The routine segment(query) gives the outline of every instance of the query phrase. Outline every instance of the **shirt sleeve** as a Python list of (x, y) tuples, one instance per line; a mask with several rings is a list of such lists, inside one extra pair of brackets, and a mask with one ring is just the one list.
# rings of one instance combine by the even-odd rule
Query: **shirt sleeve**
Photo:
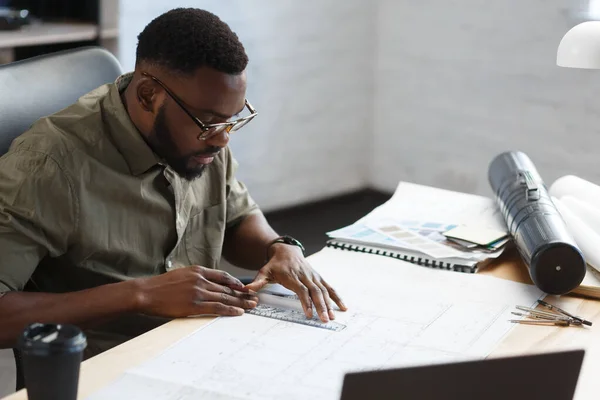
[(236, 179), (235, 174), (239, 165), (233, 156), (228, 146), (223, 150), (226, 151), (226, 193), (227, 197), (226, 226), (228, 228), (237, 224), (247, 216), (260, 211), (258, 206), (251, 197), (246, 187), (243, 183)]
[(24, 150), (10, 151), (0, 159), (0, 293), (10, 291), (22, 290), (41, 260), (47, 255), (56, 257), (65, 253), (77, 224), (77, 206), (74, 196), (72, 181), (52, 158), (42, 153)]

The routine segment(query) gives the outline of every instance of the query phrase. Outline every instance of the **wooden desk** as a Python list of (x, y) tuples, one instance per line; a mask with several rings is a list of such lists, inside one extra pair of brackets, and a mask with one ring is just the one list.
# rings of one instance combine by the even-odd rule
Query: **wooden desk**
[[(550, 302), (576, 315), (581, 316), (593, 322), (593, 326), (588, 328), (568, 327), (569, 328), (517, 325), (487, 358), (584, 348), (586, 352), (575, 396), (576, 400), (598, 399), (600, 395), (600, 381), (596, 378), (600, 371), (600, 301), (571, 296), (549, 296)], [(525, 266), (515, 252), (511, 252), (483, 271), (481, 273), (525, 283), (532, 283)]]
[[(579, 400), (598, 398), (600, 391), (600, 381), (595, 376), (600, 373), (600, 301), (564, 296), (560, 298), (552, 298), (552, 302), (592, 321), (594, 325), (590, 328), (568, 328), (519, 325), (504, 339), (489, 357), (496, 357), (579, 348), (585, 348), (586, 352), (584, 363), (575, 398)], [(126, 370), (151, 358), (176, 341), (191, 333), (209, 322), (211, 318), (175, 320), (95, 357), (85, 361), (82, 365), (80, 381), (79, 398), (83, 399), (108, 384)], [(526, 269), (516, 254), (512, 252), (505, 255), (480, 273), (526, 283), (531, 283)], [(5, 398), (5, 400), (26, 400), (26, 391), (21, 391)]]

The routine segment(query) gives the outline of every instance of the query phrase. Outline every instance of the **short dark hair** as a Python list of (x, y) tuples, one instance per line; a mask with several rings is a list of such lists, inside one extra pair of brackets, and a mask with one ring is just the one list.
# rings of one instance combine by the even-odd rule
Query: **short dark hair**
[(176, 72), (191, 74), (200, 67), (209, 67), (228, 74), (239, 74), (244, 71), (248, 63), (248, 57), (243, 46), (238, 37), (227, 24), (214, 14), (207, 11), (195, 8), (176, 8), (165, 13), (152, 20), (138, 36), (138, 41), (136, 55), (136, 65), (140, 63), (149, 63)]

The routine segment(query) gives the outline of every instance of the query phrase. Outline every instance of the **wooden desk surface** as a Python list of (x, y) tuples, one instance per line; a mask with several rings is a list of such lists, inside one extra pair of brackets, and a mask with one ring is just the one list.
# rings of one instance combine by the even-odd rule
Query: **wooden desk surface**
[[(580, 348), (584, 348), (586, 352), (584, 362), (577, 389), (575, 400), (596, 399), (600, 390), (600, 382), (596, 377), (600, 372), (600, 301), (568, 296), (557, 297), (552, 296), (550, 301), (593, 322), (592, 328), (571, 327), (567, 328), (517, 325), (488, 357), (496, 357)], [(158, 354), (169, 345), (193, 332), (209, 322), (212, 318), (192, 318), (174, 320), (132, 340), (88, 360), (82, 364), (79, 389), (79, 399), (83, 399), (108, 384), (126, 370), (145, 361)], [(497, 261), (485, 268), (481, 273), (525, 283), (531, 283), (527, 270), (514, 251), (504, 255)], [(5, 398), (5, 400), (27, 400), (25, 391), (21, 391)]]

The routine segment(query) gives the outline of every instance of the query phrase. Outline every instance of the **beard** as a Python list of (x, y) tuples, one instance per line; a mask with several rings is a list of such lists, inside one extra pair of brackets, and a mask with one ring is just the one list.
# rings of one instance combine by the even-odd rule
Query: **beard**
[(184, 155), (179, 152), (175, 143), (174, 136), (167, 126), (164, 105), (159, 109), (152, 130), (149, 136), (149, 142), (155, 153), (162, 157), (171, 168), (180, 176), (185, 179), (190, 181), (199, 178), (204, 171), (207, 165), (197, 163), (193, 159), (193, 157), (216, 153), (221, 149), (218, 147), (211, 147), (201, 152), (196, 152)]

